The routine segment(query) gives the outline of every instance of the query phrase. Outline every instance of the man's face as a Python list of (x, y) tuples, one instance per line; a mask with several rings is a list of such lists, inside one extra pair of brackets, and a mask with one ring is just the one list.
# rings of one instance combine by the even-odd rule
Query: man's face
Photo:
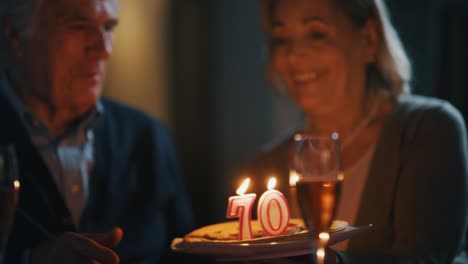
[(117, 23), (117, 9), (115, 0), (47, 0), (39, 11), (37, 22), (33, 27), (31, 33), (24, 38), (25, 53), (23, 66), (30, 81), (25, 89), (32, 92), (32, 96), (56, 110), (67, 110), (79, 115), (89, 110), (98, 100), (102, 92), (107, 60), (111, 54), (112, 48), (113, 30)]

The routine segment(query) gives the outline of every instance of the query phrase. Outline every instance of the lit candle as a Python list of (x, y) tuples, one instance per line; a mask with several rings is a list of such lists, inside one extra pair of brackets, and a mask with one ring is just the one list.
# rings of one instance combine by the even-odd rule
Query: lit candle
[(271, 236), (275, 236), (282, 235), (287, 229), (289, 223), (290, 215), (289, 206), (287, 201), (284, 195), (280, 192), (274, 189), (276, 184), (276, 180), (273, 176), (268, 183), (268, 190), (263, 193), (259, 200), (257, 209), (257, 213), (258, 219), (263, 229), (267, 235)]
[(297, 192), (296, 185), (300, 178), (301, 178), (299, 174), (294, 170), (291, 170), (289, 175), (290, 195), (290, 201), (289, 199), (290, 208), (291, 218), (301, 218), (297, 199)]
[(15, 191), (19, 191), (20, 185), (20, 184), (19, 180), (14, 180), (14, 183), (13, 181)]
[(14, 186), (14, 194), (15, 204), (17, 203), (19, 196), (20, 184), (19, 180), (14, 180), (13, 184)]
[(256, 193), (245, 194), (249, 184), (250, 180), (248, 177), (241, 185), (236, 192), (239, 196), (233, 196), (229, 197), (229, 201), (226, 216), (228, 218), (239, 218), (239, 240), (252, 239), (251, 218), (251, 214), (253, 205), (256, 198)]

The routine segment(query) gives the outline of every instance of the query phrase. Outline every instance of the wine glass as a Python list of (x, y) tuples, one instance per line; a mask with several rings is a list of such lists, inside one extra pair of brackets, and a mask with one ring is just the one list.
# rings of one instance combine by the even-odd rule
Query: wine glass
[(1, 145), (0, 148), (0, 263), (4, 263), (4, 255), (9, 236), (14, 220), (20, 185), (18, 177), (18, 169), (15, 149), (13, 145)]
[(333, 133), (329, 136), (316, 136), (305, 134), (296, 134), (294, 138), (294, 150), (292, 166), (298, 177), (296, 184), (297, 195), (297, 201), (299, 205), (300, 211), (313, 242), (313, 252), (316, 257), (316, 263), (320, 264), (324, 263), (325, 259), (326, 246), (330, 237), (328, 231), (331, 224), (334, 218), (339, 199), (341, 184), (344, 178), (343, 175), (339, 137), (337, 133)]

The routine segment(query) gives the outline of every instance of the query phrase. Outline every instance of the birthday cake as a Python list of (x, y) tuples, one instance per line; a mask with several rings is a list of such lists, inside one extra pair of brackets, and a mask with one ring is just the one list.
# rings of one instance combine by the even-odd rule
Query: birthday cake
[[(238, 241), (239, 237), (239, 221), (228, 221), (226, 222), (218, 223), (210, 225), (205, 226), (195, 230), (189, 233), (184, 237), (184, 241), (189, 242), (233, 242)], [(302, 219), (292, 218), (289, 223), (284, 235), (289, 235), (298, 233), (306, 230)], [(264, 238), (269, 237), (262, 228), (260, 222), (257, 220), (252, 220), (251, 224), (252, 232), (252, 239)]]

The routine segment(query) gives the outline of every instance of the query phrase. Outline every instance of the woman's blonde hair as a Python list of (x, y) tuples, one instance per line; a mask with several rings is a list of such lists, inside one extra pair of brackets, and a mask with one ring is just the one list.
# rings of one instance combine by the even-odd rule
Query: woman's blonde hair
[[(364, 26), (369, 19), (374, 19), (378, 22), (381, 35), (381, 40), (375, 63), (368, 65), (367, 71), (368, 89), (383, 90), (395, 95), (406, 92), (410, 92), (410, 84), (412, 72), (411, 64), (396, 30), (391, 22), (387, 8), (383, 0), (330, 0), (339, 8), (341, 8), (354, 25), (358, 28)], [(261, 22), (269, 41), (272, 22), (272, 16), (274, 5), (277, 0), (261, 0)], [(266, 70), (267, 77), (273, 87), (279, 88), (282, 84), (275, 70), (270, 58), (268, 58)]]

